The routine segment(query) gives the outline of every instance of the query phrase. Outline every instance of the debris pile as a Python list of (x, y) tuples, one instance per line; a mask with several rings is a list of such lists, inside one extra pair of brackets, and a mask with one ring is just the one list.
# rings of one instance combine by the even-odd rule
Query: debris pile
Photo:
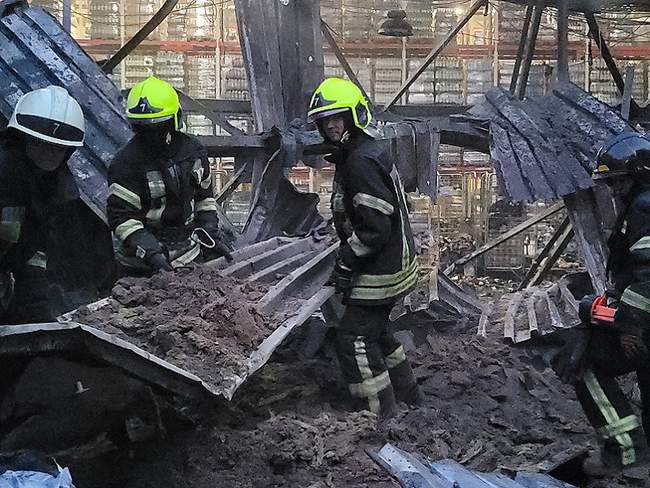
[(237, 373), (243, 362), (258, 345), (282, 322), (282, 318), (272, 314), (262, 314), (255, 306), (268, 290), (268, 286), (261, 284), (253, 284), (220, 275), (219, 271), (205, 266), (169, 273), (162, 273), (149, 278), (124, 278), (117, 283), (107, 304), (93, 311), (88, 307), (82, 307), (73, 316), (73, 320), (92, 326), (126, 340), (147, 351), (214, 384)]
[(135, 459), (125, 459), (115, 471), (120, 477), (113, 486), (137, 487), (161, 484), (172, 487), (202, 488), (206, 486), (235, 487), (261, 486), (288, 487), (394, 487), (388, 475), (375, 466), (366, 453), (366, 449), (379, 449), (386, 442), (433, 459), (452, 458), (473, 469), (491, 471), (504, 467), (535, 471), (547, 467), (549, 460), (594, 444), (595, 440), (570, 387), (561, 384), (546, 366), (540, 355), (528, 349), (507, 347), (496, 337), (481, 338), (467, 332), (431, 336), (409, 355), (426, 396), (425, 406), (409, 409), (404, 406), (398, 417), (380, 425), (372, 414), (347, 412), (343, 382), (333, 376), (333, 359), (322, 356), (317, 360), (297, 361), (291, 343), (238, 393), (229, 409), (202, 415), (195, 428), (171, 434), (166, 440), (140, 449)]

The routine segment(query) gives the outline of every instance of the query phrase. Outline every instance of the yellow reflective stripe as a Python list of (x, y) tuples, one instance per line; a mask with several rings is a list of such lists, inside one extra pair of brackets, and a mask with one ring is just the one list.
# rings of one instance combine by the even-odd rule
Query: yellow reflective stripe
[(159, 224), (162, 218), (162, 216), (166, 208), (166, 201), (167, 201), (166, 197), (162, 197), (160, 201), (160, 207), (151, 209), (147, 212), (146, 217), (147, 221), (153, 224)]
[[(619, 416), (613, 405), (612, 405), (598, 381), (593, 371), (589, 370), (583, 376), (586, 385), (592, 397), (608, 425), (616, 425), (620, 420)], [(626, 433), (613, 436), (621, 448), (622, 456), (622, 465), (625, 466), (636, 462), (636, 455), (632, 439), (630, 435)]]
[(131, 206), (139, 210), (143, 209), (140, 196), (132, 191), (117, 183), (112, 183), (109, 188), (109, 197), (114, 196), (124, 201)]
[(646, 249), (650, 249), (650, 236), (646, 236), (637, 241), (630, 249), (630, 251), (641, 250)]
[(116, 227), (115, 232), (116, 237), (123, 243), (128, 237), (134, 233), (139, 230), (144, 229), (144, 225), (141, 221), (134, 219), (129, 219)]
[(195, 207), (195, 212), (206, 211), (217, 211), (217, 207), (216, 198), (208, 197), (198, 202)]
[(630, 415), (618, 421), (606, 425), (599, 429), (599, 433), (605, 438), (613, 438), (619, 435), (624, 434), (633, 430), (642, 426), (637, 415)]
[(621, 298), (621, 302), (626, 304), (630, 306), (644, 311), (650, 313), (650, 299), (638, 293), (633, 291), (628, 287), (624, 292)]
[(407, 291), (416, 284), (418, 279), (417, 270), (414, 273), (402, 282), (396, 285), (390, 287), (372, 288), (364, 288), (356, 286), (353, 288), (350, 294), (350, 298), (361, 300), (380, 300), (397, 296)]
[(359, 238), (356, 233), (353, 233), (351, 237), (348, 239), (348, 243), (356, 256), (360, 257), (364, 257), (369, 255), (375, 252), (373, 248), (364, 244)]
[(400, 345), (394, 352), (387, 356), (386, 356), (385, 360), (386, 364), (389, 369), (394, 368), (406, 361), (406, 357), (405, 352), (403, 346)]
[(378, 396), (378, 391), (373, 390), (376, 383), (372, 373), (367, 355), (366, 345), (363, 336), (357, 336), (354, 343), (355, 359), (358, 370), (363, 380), (361, 384), (350, 384), (349, 388), (352, 396), (363, 398), (367, 398), (370, 410), (376, 414), (380, 414), (380, 404)]
[[(391, 384), (388, 371), (384, 371), (379, 375), (355, 384), (349, 384), (349, 390), (352, 396), (356, 398), (365, 398), (367, 399), (371, 396), (376, 396)], [(371, 412), (378, 413), (380, 409), (374, 410), (371, 408)], [(377, 399), (377, 407), (379, 407), (379, 400)]]
[(47, 258), (45, 252), (38, 251), (27, 261), (26, 265), (29, 266), (36, 267), (44, 269), (47, 269)]
[(0, 240), (2, 240), (14, 244), (18, 242), (20, 238), (21, 229), (25, 214), (25, 207), (4, 207), (0, 215)]
[(161, 172), (157, 171), (151, 171), (147, 173), (147, 177), (150, 196), (152, 199), (165, 197), (166, 193), (166, 190), (163, 178)]
[(399, 283), (408, 278), (412, 273), (417, 273), (418, 267), (417, 260), (412, 259), (407, 268), (393, 274), (379, 275), (360, 275), (354, 284), (358, 286), (370, 287), (391, 286)]
[(384, 214), (389, 216), (394, 213), (394, 209), (393, 205), (381, 199), (371, 195), (364, 193), (357, 193), (353, 199), (353, 204), (355, 208), (361, 205), (374, 209)]
[(197, 244), (190, 249), (190, 250), (183, 254), (175, 258), (171, 263), (172, 267), (176, 268), (186, 266), (193, 262), (199, 255), (201, 250), (200, 244)]

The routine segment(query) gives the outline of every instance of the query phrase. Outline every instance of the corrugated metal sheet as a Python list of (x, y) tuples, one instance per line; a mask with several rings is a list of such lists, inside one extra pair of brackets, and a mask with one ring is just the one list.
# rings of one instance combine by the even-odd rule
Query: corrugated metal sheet
[(625, 120), (613, 109), (571, 83), (556, 88), (548, 96), (528, 98), (522, 101), (515, 99), (504, 89), (494, 89), (486, 94), (486, 102), (472, 109), (472, 113), (490, 120), (490, 150), (496, 169), (501, 188), (510, 199), (520, 201), (554, 200), (592, 186), (591, 173), (597, 152), (602, 145), (613, 136), (622, 132), (633, 130)]
[(85, 147), (75, 153), (68, 163), (80, 188), (82, 198), (93, 211), (104, 220), (107, 194), (107, 167), (115, 153), (131, 138), (131, 132), (123, 115), (123, 100), (118, 89), (96, 64), (50, 14), (38, 8), (25, 8), (0, 19), (0, 111), (5, 118), (9, 118), (18, 99), (26, 92), (53, 84), (65, 87), (77, 100), (84, 110), (87, 130)]
[(575, 488), (574, 486), (563, 482), (547, 475), (536, 473), (517, 473), (514, 479), (499, 473), (480, 473), (469, 470), (453, 460), (445, 460), (432, 463), (428, 468), (413, 455), (387, 443), (378, 453), (372, 455), (373, 459), (395, 477), (404, 488), (550, 488)]

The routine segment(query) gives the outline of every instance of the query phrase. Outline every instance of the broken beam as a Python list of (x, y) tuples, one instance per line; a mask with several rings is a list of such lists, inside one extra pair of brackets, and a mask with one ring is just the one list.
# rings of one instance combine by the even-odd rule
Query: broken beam
[(267, 139), (263, 136), (248, 135), (240, 136), (232, 135), (234, 136), (196, 136), (203, 145), (207, 149), (209, 157), (221, 157), (238, 155), (248, 151), (248, 155), (251, 151), (258, 150), (264, 150), (266, 147), (265, 143)]
[(621, 95), (624, 93), (625, 83), (621, 74), (615, 62), (607, 45), (604, 37), (600, 31), (598, 24), (593, 13), (589, 12), (585, 12), (585, 16), (589, 29), (589, 34), (596, 44)]
[(431, 52), (425, 59), (422, 64), (398, 90), (391, 98), (384, 109), (385, 112), (396, 103), (420, 76), (440, 54), (446, 47), (464, 27), (471, 19), (484, 5), (488, 3), (488, 0), (477, 0), (470, 8), (467, 14), (449, 34), (441, 44)]
[(507, 232), (483, 245), (473, 252), (457, 260), (445, 269), (444, 273), (448, 275), (452, 274), (455, 270), (498, 246), (528, 229), (538, 223), (555, 214), (566, 207), (564, 203), (560, 202), (553, 205), (540, 214), (529, 219), (519, 224)]
[(536, 258), (519, 287), (519, 291), (539, 284), (566, 248), (575, 235), (569, 218), (567, 216), (540, 254)]
[(320, 21), (321, 31), (325, 39), (330, 46), (349, 79), (356, 85), (359, 87), (367, 101), (372, 104), (372, 102), (369, 97), (352, 68), (348, 62), (333, 36), (330, 27), (322, 18)]
[(545, 6), (545, 0), (537, 0), (534, 7), (532, 25), (529, 29), (524, 54), (521, 71), (517, 80), (515, 94), (518, 99), (522, 99), (525, 94), (531, 66), (535, 51), (536, 43), (541, 23), (541, 20)]
[(510, 87), (510, 91), (513, 95), (515, 92), (516, 86), (520, 71), (523, 56), (526, 45), (527, 38), (533, 11), (534, 9), (534, 0), (530, 0), (530, 3), (527, 8), (524, 21), (522, 26), (522, 30), (519, 44), (512, 75)]

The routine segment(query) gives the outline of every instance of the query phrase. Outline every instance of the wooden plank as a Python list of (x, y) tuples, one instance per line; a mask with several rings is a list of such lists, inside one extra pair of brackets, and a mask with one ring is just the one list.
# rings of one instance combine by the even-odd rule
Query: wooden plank
[(473, 252), (467, 255), (462, 257), (450, 265), (444, 272), (448, 275), (453, 273), (456, 268), (460, 267), (494, 248), (513, 237), (523, 232), (534, 225), (555, 214), (564, 208), (564, 204), (560, 202), (553, 205), (538, 215), (531, 218), (517, 225), (507, 232), (483, 245)]
[(516, 292), (511, 298), (504, 318), (504, 340), (511, 343), (515, 343), (515, 323), (516, 315), (524, 295), (520, 292)]

